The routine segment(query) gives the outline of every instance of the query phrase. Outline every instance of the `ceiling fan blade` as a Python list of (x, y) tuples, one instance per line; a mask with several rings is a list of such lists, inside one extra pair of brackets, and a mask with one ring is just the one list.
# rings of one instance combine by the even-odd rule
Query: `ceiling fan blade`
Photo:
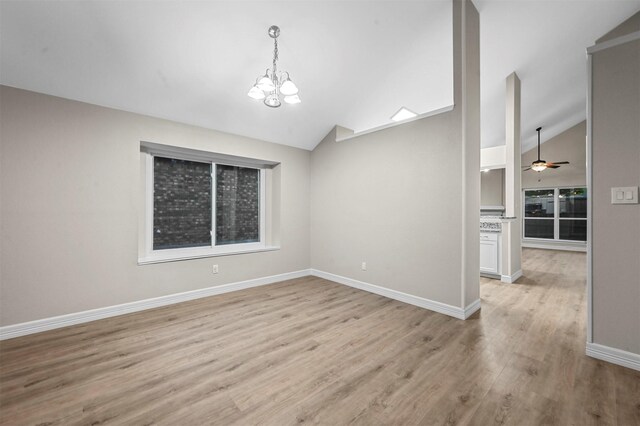
[(551, 168), (555, 169), (556, 168), (560, 168), (560, 166), (559, 165), (551, 164), (547, 164), (547, 168)]
[(522, 171), (525, 171), (531, 170), (531, 167), (527, 167), (527, 168)]
[(570, 164), (570, 162), (568, 161), (563, 161), (559, 162), (548, 162), (547, 164), (553, 165), (564, 164)]

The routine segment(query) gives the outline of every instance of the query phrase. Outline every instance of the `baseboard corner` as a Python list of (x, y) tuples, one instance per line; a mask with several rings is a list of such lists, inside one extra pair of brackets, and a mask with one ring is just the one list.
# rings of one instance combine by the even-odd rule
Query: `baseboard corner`
[[(465, 316), (466, 309), (444, 303), (405, 293), (395, 290), (331, 273), (315, 269), (311, 269), (311, 275), (341, 284), (355, 288), (419, 307), (459, 319), (464, 320), (468, 317)], [(479, 300), (469, 305), (470, 312), (469, 315), (480, 307)]]
[(481, 309), (481, 299), (479, 298), (467, 306), (464, 310), (464, 317), (465, 321), (467, 319)]
[(637, 354), (603, 345), (600, 344), (587, 342), (586, 347), (586, 355), (591, 357), (638, 371), (640, 371), (640, 354)]
[(501, 275), (501, 281), (507, 283), (513, 283), (523, 275), (523, 273), (522, 269), (520, 269), (513, 274), (511, 275)]

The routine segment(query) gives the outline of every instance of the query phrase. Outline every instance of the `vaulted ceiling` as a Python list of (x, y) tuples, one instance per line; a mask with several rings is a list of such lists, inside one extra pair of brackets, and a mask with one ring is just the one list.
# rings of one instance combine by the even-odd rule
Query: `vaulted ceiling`
[[(0, 26), (2, 45), (0, 77), (3, 84), (215, 129), (312, 150), (336, 123), (357, 130), (367, 129), (384, 123), (403, 105), (417, 112), (424, 112), (450, 104), (452, 97), (451, 7), (448, 1), (411, 2), (305, 1), (296, 2), (196, 1), (161, 1), (11, 2), (3, 1)], [(266, 31), (273, 23), (281, 28), (278, 69), (287, 70), (299, 88), (302, 103), (271, 109), (247, 96), (250, 87), (272, 62), (273, 42)]]
[[(311, 150), (335, 124), (360, 131), (390, 123), (390, 118), (402, 105), (420, 114), (452, 104), (452, 53), (450, 1), (311, 1), (299, 2), (199, 1), (136, 2), (0, 1), (0, 83), (6, 85), (206, 127)], [(481, 14), (482, 146), (504, 144), (504, 78), (515, 69), (522, 81), (523, 147), (535, 143), (535, 127), (545, 126), (545, 140), (585, 119), (586, 85), (585, 47), (640, 8), (640, 1), (517, 1), (473, 0)], [(281, 26), (279, 68), (287, 70), (300, 89), (301, 104), (271, 109), (245, 96), (249, 88), (271, 62), (273, 46), (266, 29), (273, 24)]]
[(640, 1), (617, 1), (551, 0), (515, 1), (473, 0), (481, 15), (481, 138), (483, 147), (503, 145), (505, 136), (505, 77), (515, 70), (521, 80), (522, 149), (525, 151), (534, 147), (537, 141), (536, 128), (543, 125), (541, 140), (545, 141), (586, 119), (587, 69), (586, 48), (594, 44), (596, 40), (635, 13), (640, 10)]

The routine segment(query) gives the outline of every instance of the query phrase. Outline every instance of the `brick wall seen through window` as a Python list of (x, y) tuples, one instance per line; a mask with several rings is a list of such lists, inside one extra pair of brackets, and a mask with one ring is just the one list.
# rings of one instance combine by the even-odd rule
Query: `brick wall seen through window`
[[(260, 242), (260, 169), (175, 159), (155, 156), (153, 162), (153, 250), (212, 246), (211, 230), (215, 228), (215, 246)], [(215, 170), (215, 199), (212, 199), (213, 187), (212, 170)], [(215, 207), (215, 215), (211, 214)]]
[(211, 246), (212, 215), (211, 164), (199, 162), (158, 157), (154, 157), (153, 232), (153, 250), (206, 246)]

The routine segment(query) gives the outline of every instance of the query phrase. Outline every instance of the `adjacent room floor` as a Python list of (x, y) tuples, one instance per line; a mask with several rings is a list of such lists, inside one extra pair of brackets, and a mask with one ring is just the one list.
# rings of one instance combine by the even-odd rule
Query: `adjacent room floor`
[(197, 424), (280, 425), (302, 423), (375, 425), (380, 424), (537, 424), (610, 424), (629, 425), (640, 424), (640, 372), (585, 357), (585, 254), (524, 249), (524, 276), (514, 285), (482, 278), (482, 310), (466, 322), (317, 278), (308, 277), (5, 341), (0, 344), (0, 425), (43, 424)]

